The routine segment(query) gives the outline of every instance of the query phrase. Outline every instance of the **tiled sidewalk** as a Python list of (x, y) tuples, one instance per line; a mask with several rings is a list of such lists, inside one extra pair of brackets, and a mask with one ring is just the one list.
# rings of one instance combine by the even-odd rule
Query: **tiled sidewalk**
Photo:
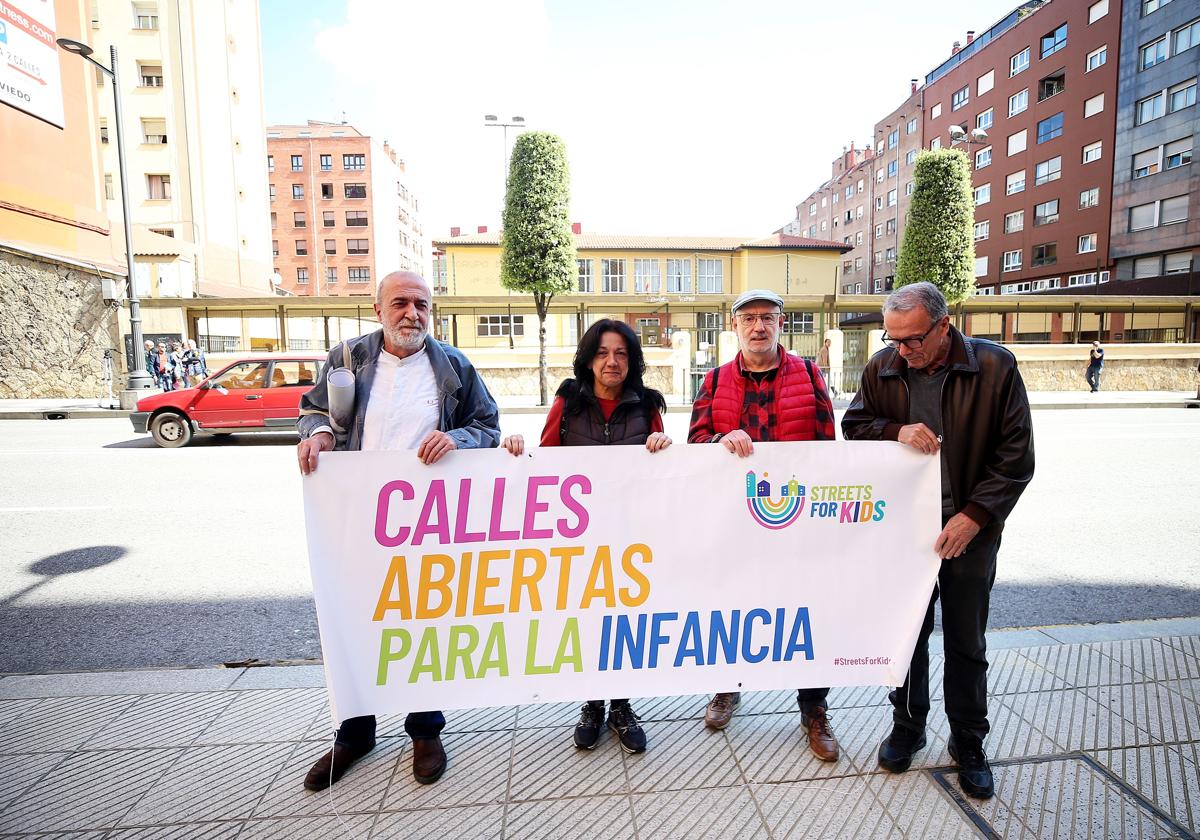
[[(608, 733), (593, 752), (577, 751), (569, 741), (578, 706), (563, 704), (451, 712), (444, 739), (451, 764), (440, 783), (423, 787), (412, 780), (410, 747), (398, 718), (382, 719), (378, 748), (329, 793), (311, 794), (300, 787), (306, 767), (326, 748), (330, 729), (321, 669), (312, 667), (14, 676), (0, 678), (0, 718), (7, 736), (0, 751), (9, 781), (0, 788), (0, 836), (123, 838), (528, 838), (876, 837), (1131, 838), (1196, 837), (1200, 822), (1200, 619), (991, 633), (991, 733), (986, 744), (995, 769), (997, 796), (984, 804), (961, 798), (946, 749), (947, 727), (937, 690), (928, 746), (910, 772), (894, 777), (878, 770), (874, 750), (891, 725), (884, 689), (834, 689), (830, 711), (844, 754), (835, 765), (813, 760), (801, 736), (793, 697), (785, 691), (750, 694), (727, 731), (707, 732), (701, 721), (706, 696), (635, 700), (651, 742), (645, 755), (627, 756)], [(941, 682), (941, 656), (934, 658), (932, 680)]]

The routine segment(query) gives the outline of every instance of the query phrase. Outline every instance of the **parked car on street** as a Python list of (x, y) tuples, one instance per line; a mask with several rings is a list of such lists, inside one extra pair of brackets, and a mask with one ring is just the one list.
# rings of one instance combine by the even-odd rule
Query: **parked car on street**
[(149, 432), (159, 446), (172, 448), (186, 446), (197, 432), (220, 434), (254, 431), (293, 431), (298, 420), (300, 397), (315, 384), (325, 361), (325, 355), (272, 355), (238, 360), (226, 366), (195, 387), (158, 394), (141, 399), (130, 416), (134, 431), (141, 433)]

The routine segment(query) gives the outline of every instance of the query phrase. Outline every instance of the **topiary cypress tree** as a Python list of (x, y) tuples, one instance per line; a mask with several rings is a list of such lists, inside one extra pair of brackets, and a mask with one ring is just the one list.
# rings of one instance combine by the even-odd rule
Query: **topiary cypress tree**
[(914, 166), (914, 189), (900, 250), (895, 283), (897, 287), (920, 281), (931, 281), (942, 291), (948, 303), (955, 304), (969, 297), (975, 289), (974, 270), (974, 201), (968, 157), (956, 148), (920, 152)]
[(555, 294), (564, 294), (573, 290), (578, 276), (575, 247), (569, 217), (569, 174), (564, 142), (555, 134), (545, 132), (524, 132), (515, 141), (510, 164), (503, 221), (501, 281), (504, 288), (532, 293), (539, 320), (539, 370), (540, 404), (546, 406), (548, 394), (545, 321), (550, 301)]

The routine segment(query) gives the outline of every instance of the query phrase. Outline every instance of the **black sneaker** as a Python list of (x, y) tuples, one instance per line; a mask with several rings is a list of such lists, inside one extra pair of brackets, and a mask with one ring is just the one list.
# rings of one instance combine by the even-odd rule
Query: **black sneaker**
[(893, 773), (901, 773), (906, 771), (910, 766), (915, 753), (926, 746), (926, 738), (923, 730), (918, 731), (894, 723), (892, 732), (881, 744), (878, 751), (878, 762), (881, 767)]
[(959, 782), (962, 789), (968, 796), (979, 799), (990, 799), (994, 794), (993, 775), (984, 752), (981, 739), (973, 735), (959, 734), (951, 737), (948, 747), (950, 756), (959, 767)]
[(638, 722), (639, 719), (628, 703), (611, 705), (607, 721), (608, 728), (616, 733), (623, 749), (628, 753), (634, 754), (644, 752), (647, 743), (644, 731)]
[(574, 729), (574, 743), (578, 748), (590, 750), (594, 748), (598, 740), (600, 729), (604, 721), (604, 703), (594, 704), (589, 702), (582, 706), (580, 718)]

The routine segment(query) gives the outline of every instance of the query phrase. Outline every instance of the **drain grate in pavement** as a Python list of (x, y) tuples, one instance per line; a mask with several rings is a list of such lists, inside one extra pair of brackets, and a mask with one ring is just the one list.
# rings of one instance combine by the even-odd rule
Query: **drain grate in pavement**
[(1165, 838), (1183, 838), (1197, 840), (1197, 836), (1085, 753), (1074, 752), (1069, 754), (991, 762), (995, 783), (995, 798), (984, 801), (965, 798), (957, 783), (957, 773), (953, 767), (932, 769), (930, 773), (985, 837), (997, 840), (1059, 840), (1124, 838), (1154, 840)]

